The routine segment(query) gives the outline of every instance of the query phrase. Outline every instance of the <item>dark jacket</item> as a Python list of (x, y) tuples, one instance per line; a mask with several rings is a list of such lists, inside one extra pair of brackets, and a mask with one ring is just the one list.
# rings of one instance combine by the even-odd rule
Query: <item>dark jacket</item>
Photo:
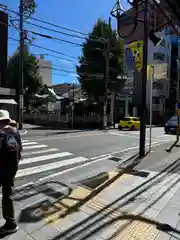
[[(3, 178), (11, 176), (13, 175), (14, 177), (18, 169), (18, 164), (21, 158), (21, 154), (22, 148), (21, 138), (19, 133), (16, 128), (14, 128), (8, 125), (4, 129), (0, 130), (0, 180), (5, 179)], [(16, 140), (19, 146), (18, 148), (12, 151), (7, 148), (6, 141), (6, 137), (10, 135), (16, 138)]]

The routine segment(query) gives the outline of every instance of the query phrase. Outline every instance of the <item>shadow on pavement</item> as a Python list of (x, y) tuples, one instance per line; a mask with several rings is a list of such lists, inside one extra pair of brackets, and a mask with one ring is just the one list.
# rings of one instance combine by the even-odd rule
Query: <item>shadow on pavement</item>
[[(60, 199), (64, 197), (69, 195), (72, 191), (72, 188), (71, 188), (65, 184), (61, 182), (53, 181), (49, 181), (46, 183), (42, 183), (38, 185), (33, 184), (25, 187), (23, 189), (19, 190), (15, 190), (14, 195), (14, 200), (18, 202), (18, 201), (22, 201), (29, 198), (34, 196), (38, 194), (38, 193), (42, 193), (47, 196), (57, 199)], [(55, 184), (59, 185), (59, 187), (63, 187), (67, 190), (66, 192), (56, 191), (55, 191), (53, 187), (47, 185), (52, 185)]]
[[(100, 174), (95, 177), (79, 182), (77, 184), (92, 190), (83, 198), (77, 198), (71, 197), (71, 192), (72, 194), (73, 189), (63, 183), (54, 182), (52, 181), (41, 184), (37, 186), (30, 186), (26, 187), (22, 190), (16, 190), (14, 200), (18, 202), (18, 201), (22, 201), (35, 195), (39, 193), (42, 193), (49, 197), (52, 197), (56, 200), (52, 202), (48, 199), (42, 201), (22, 210), (20, 216), (18, 220), (20, 222), (36, 222), (49, 216), (54, 214), (58, 214), (58, 218), (62, 218), (74, 212), (77, 212), (79, 208), (94, 197), (104, 189), (112, 183), (127, 171), (127, 169), (120, 171), (116, 176), (109, 180), (109, 174), (105, 172)], [(46, 185), (51, 183), (58, 184), (68, 189), (68, 193), (64, 194), (62, 192), (58, 192), (51, 188)], [(74, 203), (70, 206), (64, 203), (64, 199), (71, 201)], [(131, 163), (134, 168), (135, 162), (138, 163), (137, 158)], [(128, 165), (128, 172), (130, 168)], [(51, 223), (51, 219), (50, 221), (47, 223)], [(130, 160), (134, 159), (132, 157)]]
[[(92, 196), (87, 196), (86, 199), (83, 199), (71, 196), (73, 189), (61, 182), (50, 181), (36, 186), (29, 186), (22, 189), (24, 190), (16, 190), (14, 199), (16, 202), (25, 200), (40, 193), (44, 194), (44, 195), (54, 199), (56, 201), (52, 201), (49, 199), (44, 200), (22, 210), (20, 216), (18, 220), (20, 223), (29, 222), (36, 222), (48, 217), (49, 216), (58, 213), (59, 217), (65, 216), (70, 213), (77, 210), (78, 206), (81, 206), (85, 201)], [(91, 178), (80, 182), (79, 185), (85, 186), (88, 188), (94, 188), (102, 185), (108, 178), (108, 173), (103, 173), (92, 180)], [(51, 187), (47, 186), (50, 184), (58, 184), (66, 189), (65, 193), (60, 191), (57, 191)], [(69, 201), (70, 205), (66, 204), (67, 201)]]
[[(141, 212), (137, 215), (132, 215), (125, 214), (111, 220), (104, 224), (103, 220), (108, 219), (109, 215), (118, 210), (130, 202), (134, 201), (138, 197), (143, 193), (153, 186), (164, 180), (167, 176), (167, 174), (176, 173), (180, 168), (180, 159), (178, 159), (171, 164), (162, 171), (140, 185), (129, 191), (119, 198), (104, 207), (100, 210), (88, 217), (82, 221), (74, 225), (67, 230), (64, 231), (57, 236), (52, 238), (52, 240), (56, 240), (61, 239), (68, 236), (68, 239), (76, 239), (80, 240), (87, 239), (95, 233), (101, 229), (114, 222), (118, 220), (127, 219), (131, 220), (119, 229), (118, 234), (131, 223), (136, 219), (155, 225), (159, 230), (166, 231), (173, 231), (179, 233), (178, 231), (167, 224), (163, 224), (145, 217), (141, 216), (146, 210), (152, 206), (161, 198), (162, 198), (167, 191), (174, 186), (180, 181), (180, 177), (165, 191), (159, 197), (153, 201)], [(118, 203), (124, 199), (126, 200), (122, 203)], [(95, 228), (91, 231), (92, 227)], [(84, 236), (81, 238), (81, 234)], [(114, 239), (113, 238), (108, 239)]]

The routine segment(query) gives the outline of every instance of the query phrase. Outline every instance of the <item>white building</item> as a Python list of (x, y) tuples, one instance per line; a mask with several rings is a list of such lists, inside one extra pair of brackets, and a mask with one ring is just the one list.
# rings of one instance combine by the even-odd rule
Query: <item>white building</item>
[(38, 58), (39, 64), (40, 68), (39, 66), (40, 76), (41, 74), (43, 84), (45, 84), (50, 87), (52, 86), (52, 62), (48, 60), (44, 59), (44, 55), (42, 54), (41, 53), (39, 60)]
[[(170, 73), (170, 69), (171, 51), (170, 36), (165, 32), (168, 32), (164, 30), (155, 34), (157, 35), (155, 36), (163, 38), (164, 40), (160, 46), (156, 47), (154, 45), (151, 40), (150, 42), (149, 40), (148, 47), (148, 64), (154, 66), (154, 76), (152, 88), (152, 110), (157, 113), (161, 116), (163, 116), (165, 108), (165, 99), (169, 97)], [(150, 81), (147, 81), (147, 103), (149, 107), (149, 103)]]

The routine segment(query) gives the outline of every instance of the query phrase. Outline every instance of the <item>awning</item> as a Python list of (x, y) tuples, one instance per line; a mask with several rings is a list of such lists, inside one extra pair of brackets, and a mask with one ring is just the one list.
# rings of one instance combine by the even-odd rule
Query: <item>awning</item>
[(0, 99), (0, 104), (10, 104), (17, 105), (16, 101), (13, 99)]

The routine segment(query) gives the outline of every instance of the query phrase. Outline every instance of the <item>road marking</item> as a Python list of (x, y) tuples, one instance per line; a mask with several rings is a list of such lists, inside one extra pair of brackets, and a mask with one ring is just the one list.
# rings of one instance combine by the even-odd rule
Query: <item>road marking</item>
[[(73, 164), (83, 162), (89, 160), (88, 158), (82, 157), (75, 157), (77, 158), (67, 159), (69, 160), (64, 160), (57, 162), (44, 165), (33, 167), (29, 168), (21, 169), (17, 172), (16, 177), (17, 178), (30, 175), (47, 171), (60, 168), (64, 166), (69, 166)], [(51, 177), (54, 177), (54, 175), (51, 175)], [(49, 175), (48, 177), (50, 177)]]
[(23, 143), (29, 142), (29, 140), (22, 140), (22, 144)]
[[(128, 148), (118, 151), (109, 153), (102, 155), (96, 156), (89, 159), (94, 160), (95, 160), (100, 158), (113, 155), (118, 153), (122, 153), (128, 151), (139, 148), (139, 145), (138, 145), (136, 146), (135, 146)], [(169, 142), (169, 140), (164, 141), (166, 140), (162, 141), (164, 142), (152, 142), (152, 145), (157, 146), (163, 144), (167, 142)], [(149, 143), (145, 145), (145, 146), (149, 146)]]
[[(90, 134), (86, 133), (88, 134), (74, 135), (70, 134), (66, 136), (62, 137), (59, 136), (53, 137), (37, 138), (36, 136), (36, 140), (39, 141), (53, 140), (62, 139), (67, 139), (71, 138), (69, 139), (75, 138), (86, 137), (100, 135), (106, 134), (109, 132), (99, 132), (97, 133), (88, 133)], [(30, 140), (33, 138), (31, 137), (28, 139)]]
[(32, 149), (41, 148), (49, 147), (46, 145), (35, 145), (31, 146), (26, 146), (22, 148), (27, 150), (30, 149), (28, 150)]
[[(74, 167), (71, 168), (57, 173), (53, 174), (52, 175), (41, 178), (37, 181), (37, 183), (44, 182), (42, 181), (48, 180), (55, 177), (71, 172), (75, 171), (74, 170), (83, 168), (92, 164), (94, 164), (94, 162), (90, 162), (86, 163), (83, 163), (82, 165)], [(103, 161), (107, 159), (109, 159), (109, 157), (104, 157), (106, 158), (101, 158), (96, 161), (97, 162)]]
[(58, 151), (60, 149), (55, 148), (51, 148), (51, 149), (40, 150), (38, 151), (28, 152), (22, 153), (22, 156), (33, 155), (47, 153)]
[(74, 154), (67, 152), (61, 152), (63, 153), (58, 153), (47, 155), (46, 155), (35, 157), (32, 158), (32, 157), (24, 159), (21, 161), (20, 161), (19, 165), (22, 165), (32, 163), (46, 161), (52, 159), (64, 157), (71, 156)]
[(22, 142), (22, 146), (33, 145), (39, 144), (36, 142)]

